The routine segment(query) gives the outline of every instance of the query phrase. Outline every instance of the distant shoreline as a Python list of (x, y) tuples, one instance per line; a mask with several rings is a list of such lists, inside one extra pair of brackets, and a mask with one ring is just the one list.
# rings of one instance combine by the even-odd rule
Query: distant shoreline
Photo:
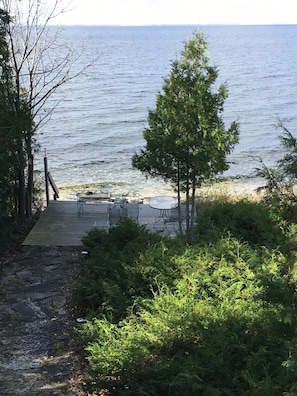
[(175, 27), (191, 27), (195, 28), (212, 27), (250, 27), (254, 27), (285, 26), (296, 26), (296, 23), (193, 23), (187, 24), (183, 23), (177, 24), (168, 23), (166, 24), (60, 24), (52, 24), (51, 27), (58, 28), (56, 27), (69, 28), (156, 28), (160, 27), (163, 28), (170, 27), (168, 28)]

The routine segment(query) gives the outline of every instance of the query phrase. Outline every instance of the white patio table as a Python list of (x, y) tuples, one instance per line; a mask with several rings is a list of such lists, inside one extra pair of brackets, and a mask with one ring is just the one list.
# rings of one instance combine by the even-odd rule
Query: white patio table
[(159, 218), (164, 218), (168, 217), (169, 211), (173, 208), (177, 207), (178, 203), (178, 201), (176, 197), (170, 196), (156, 196), (151, 198), (149, 202), (149, 206), (154, 209), (158, 209), (160, 212)]
[(82, 213), (84, 209), (84, 205), (87, 203), (91, 203), (106, 202), (104, 203), (110, 202), (110, 193), (108, 192), (103, 191), (95, 192), (88, 191), (86, 192), (77, 192), (77, 213), (79, 217), (81, 213)]

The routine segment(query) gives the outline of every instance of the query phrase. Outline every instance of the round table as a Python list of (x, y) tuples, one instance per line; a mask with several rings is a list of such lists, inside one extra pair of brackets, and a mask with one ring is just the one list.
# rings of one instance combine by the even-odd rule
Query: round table
[(177, 207), (178, 203), (178, 199), (172, 196), (155, 196), (150, 199), (149, 203), (150, 207), (154, 209), (158, 209), (160, 211), (159, 216), (155, 218), (155, 224), (161, 220), (164, 221), (164, 218), (168, 218), (170, 215), (170, 210), (173, 208)]
[(171, 210), (169, 209), (174, 208), (177, 206), (178, 202), (177, 198), (170, 196), (154, 196), (156, 197), (152, 197), (149, 202), (150, 207), (161, 210)]

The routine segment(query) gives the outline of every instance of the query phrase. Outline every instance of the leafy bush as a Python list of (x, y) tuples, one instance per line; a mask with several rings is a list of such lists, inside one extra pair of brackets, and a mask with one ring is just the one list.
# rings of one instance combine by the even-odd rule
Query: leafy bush
[(285, 236), (280, 224), (279, 219), (274, 218), (269, 208), (261, 203), (242, 200), (238, 202), (217, 202), (211, 207), (206, 208), (198, 213), (196, 231), (196, 240), (212, 241), (223, 236), (231, 235), (253, 246), (259, 246), (274, 247), (284, 244)]
[(265, 395), (280, 395), (291, 390), (297, 380), (297, 372), (287, 367), (295, 365), (295, 337), (296, 319), (294, 291), (284, 274), (285, 258), (281, 253), (265, 251), (260, 255), (247, 245), (230, 238), (224, 238), (207, 247), (189, 247), (184, 252), (178, 251), (167, 263), (175, 274), (174, 283), (170, 276), (168, 285), (165, 278), (162, 285), (147, 298), (138, 298), (137, 305), (130, 308), (125, 318), (113, 324), (105, 317), (94, 318), (86, 323), (81, 332), (89, 353), (90, 377), (87, 382), (89, 390), (107, 389), (114, 395)]
[(124, 219), (117, 227), (113, 227), (107, 232), (97, 229), (91, 230), (83, 240), (85, 248), (90, 252), (90, 259), (82, 261), (82, 268), (83, 276), (77, 281), (74, 293), (74, 297), (79, 309), (86, 313), (108, 315), (111, 321), (117, 321), (126, 315), (128, 307), (134, 304), (137, 297), (151, 297), (153, 290), (158, 288), (165, 280), (168, 282), (175, 277), (174, 271), (169, 264), (173, 253), (166, 247), (160, 236), (150, 233), (142, 226), (137, 225), (130, 219)]
[(0, 253), (14, 249), (23, 241), (25, 237), (31, 229), (34, 223), (35, 218), (24, 221), (20, 221), (17, 217), (7, 216), (0, 213)]
[[(81, 280), (78, 289), (83, 285), (86, 293), (88, 282), (92, 291), (87, 293), (85, 303), (95, 307), (97, 311), (81, 328), (80, 333), (88, 352), (89, 376), (86, 382), (89, 391), (105, 389), (111, 395), (271, 395), (294, 394), (297, 382), (296, 360), (297, 344), (296, 334), (295, 285), (291, 272), (292, 267), (286, 256), (277, 250), (259, 247), (255, 249), (249, 244), (227, 236), (219, 238), (205, 246), (200, 243), (190, 247), (182, 246), (177, 242), (167, 241), (148, 233), (136, 224), (123, 244), (120, 240), (126, 224), (122, 224), (108, 233), (92, 232), (87, 238), (87, 242), (94, 247), (90, 250), (91, 258), (83, 263), (85, 280)], [(88, 298), (95, 288), (96, 299)]]
[(257, 168), (257, 175), (265, 179), (267, 183), (262, 188), (266, 193), (264, 197), (265, 202), (274, 212), (275, 216), (280, 216), (290, 222), (297, 222), (297, 203), (296, 186), (297, 164), (297, 140), (279, 118), (277, 127), (282, 130), (282, 134), (279, 138), (281, 143), (282, 148), (285, 152), (284, 157), (276, 161), (276, 167), (272, 168), (267, 167), (261, 159), (260, 160), (261, 168)]
[(12, 237), (17, 223), (16, 219), (13, 219), (9, 217), (2, 214), (2, 216), (0, 213), (0, 253), (3, 249), (3, 251), (8, 247), (11, 242)]

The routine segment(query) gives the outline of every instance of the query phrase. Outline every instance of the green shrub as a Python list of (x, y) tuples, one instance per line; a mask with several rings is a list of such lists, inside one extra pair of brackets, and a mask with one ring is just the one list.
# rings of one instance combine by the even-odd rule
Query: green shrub
[[(130, 300), (130, 306), (118, 321), (112, 321), (106, 316), (97, 316), (83, 325), (80, 332), (89, 354), (89, 376), (86, 387), (91, 391), (105, 389), (113, 395), (280, 395), (292, 392), (297, 381), (297, 373), (294, 369), (296, 358), (296, 325), (296, 297), (287, 272), (288, 267), (285, 256), (279, 252), (266, 249), (252, 249), (249, 245), (227, 236), (205, 246), (198, 245), (182, 249), (171, 246), (169, 255), (165, 242), (158, 242), (153, 248), (149, 247), (134, 257), (134, 273), (135, 285), (155, 283), (150, 293), (142, 293), (142, 287), (133, 291), (135, 298)], [(121, 305), (121, 294), (116, 292), (117, 303)], [(121, 291), (122, 279), (118, 279), (118, 286)]]
[(16, 224), (16, 220), (0, 214), (0, 252), (5, 250), (9, 245), (11, 243), (11, 239), (12, 239)]
[(85, 313), (108, 315), (112, 321), (116, 321), (126, 316), (127, 309), (134, 304), (138, 297), (145, 297), (152, 296), (152, 291), (158, 289), (159, 285), (166, 281), (172, 283), (175, 276), (174, 270), (170, 263), (172, 254), (160, 236), (148, 232), (145, 228), (134, 223), (131, 219), (126, 219), (116, 227), (112, 227), (108, 233), (97, 229), (91, 230), (83, 240), (85, 247), (89, 252), (90, 258), (82, 262), (82, 277), (77, 281), (74, 292), (74, 297), (79, 309)]
[(284, 243), (285, 237), (279, 222), (271, 214), (269, 208), (261, 203), (245, 201), (240, 201), (235, 203), (231, 202), (217, 202), (211, 207), (206, 208), (199, 213), (197, 217), (196, 234), (196, 240), (212, 241), (223, 236), (231, 235), (255, 247), (259, 246), (276, 247)]
[(275, 215), (284, 219), (290, 223), (297, 223), (297, 206), (296, 185), (297, 163), (297, 139), (283, 123), (279, 118), (277, 125), (277, 127), (281, 129), (282, 133), (279, 137), (283, 151), (285, 152), (284, 156), (276, 161), (276, 166), (272, 168), (267, 167), (261, 158), (260, 163), (261, 167), (257, 169), (257, 176), (266, 179), (266, 183), (261, 189), (265, 191), (264, 200), (265, 204), (271, 208)]
[(0, 214), (0, 252), (4, 252), (7, 250), (13, 249), (17, 246), (19, 246), (34, 224), (35, 218), (31, 220), (20, 221), (17, 217), (5, 216)]

